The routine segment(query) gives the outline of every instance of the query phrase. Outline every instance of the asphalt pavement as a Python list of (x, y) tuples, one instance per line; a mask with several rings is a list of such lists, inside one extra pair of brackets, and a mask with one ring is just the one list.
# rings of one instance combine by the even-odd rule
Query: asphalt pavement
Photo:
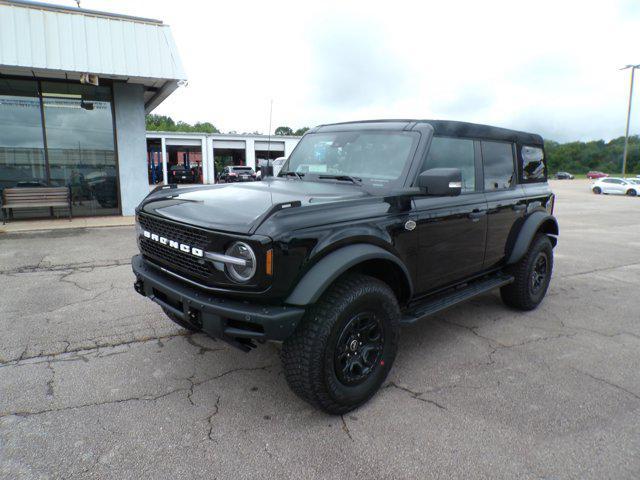
[(386, 478), (640, 479), (640, 198), (592, 195), (585, 180), (551, 182), (557, 194), (556, 211), (561, 231), (551, 288), (543, 304), (534, 312), (522, 313), (503, 307), (497, 292), (477, 298), (403, 330), (398, 358), (383, 389), (367, 405), (342, 417), (328, 416), (313, 409), (290, 393), (283, 376), (276, 345), (266, 344), (248, 355), (200, 334), (189, 335), (164, 317), (159, 307), (133, 292), (130, 258), (136, 251), (133, 227), (121, 227), (0, 234), (0, 479), (67, 479)]

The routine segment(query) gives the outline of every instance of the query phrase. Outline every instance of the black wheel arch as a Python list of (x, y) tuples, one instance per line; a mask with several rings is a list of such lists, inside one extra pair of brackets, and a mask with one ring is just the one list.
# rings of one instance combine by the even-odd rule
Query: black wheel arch
[(532, 241), (538, 233), (545, 233), (549, 238), (554, 248), (557, 243), (557, 237), (559, 233), (559, 228), (557, 220), (554, 216), (542, 211), (536, 211), (529, 215), (525, 220), (518, 233), (512, 249), (508, 254), (506, 263), (509, 265), (516, 263), (526, 254)]
[(413, 293), (413, 287), (409, 271), (399, 257), (377, 245), (362, 243), (342, 247), (328, 254), (319, 260), (300, 280), (284, 302), (291, 305), (304, 306), (315, 303), (331, 284), (341, 276), (347, 273), (361, 273), (377, 278), (387, 284), (395, 293), (399, 303), (405, 303), (410, 299)]

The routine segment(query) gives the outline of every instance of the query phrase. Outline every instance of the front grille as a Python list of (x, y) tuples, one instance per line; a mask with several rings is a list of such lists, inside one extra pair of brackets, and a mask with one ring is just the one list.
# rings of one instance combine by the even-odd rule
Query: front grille
[(168, 222), (143, 215), (139, 215), (139, 222), (144, 229), (157, 234), (176, 241), (200, 248), (204, 248), (208, 244), (209, 240), (208, 235), (204, 231), (187, 226)]
[[(178, 270), (188, 274), (207, 279), (211, 272), (208, 265), (203, 259), (159, 243), (141, 236), (140, 241), (140, 249), (143, 254), (170, 268)], [(140, 215), (139, 222), (143, 229), (175, 241), (205, 250), (208, 244), (207, 233), (190, 227)]]

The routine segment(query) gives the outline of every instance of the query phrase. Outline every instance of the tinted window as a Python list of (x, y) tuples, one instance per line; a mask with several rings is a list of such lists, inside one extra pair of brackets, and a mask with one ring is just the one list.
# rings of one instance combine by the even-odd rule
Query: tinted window
[(484, 141), (482, 143), (482, 153), (484, 169), (484, 184), (487, 191), (510, 188), (513, 184), (514, 180), (514, 170), (513, 151), (512, 144), (508, 143)]
[[(521, 150), (522, 166), (522, 174), (523, 180), (527, 181), (542, 180), (545, 176), (545, 171), (543, 159), (544, 159), (544, 154), (542, 148), (527, 146), (522, 146)], [(566, 176), (567, 172), (558, 172)]]
[(475, 164), (474, 145), (473, 140), (465, 139), (441, 137), (433, 137), (429, 152), (421, 171), (423, 171), (433, 168), (460, 168), (462, 175), (462, 192), (475, 191)]

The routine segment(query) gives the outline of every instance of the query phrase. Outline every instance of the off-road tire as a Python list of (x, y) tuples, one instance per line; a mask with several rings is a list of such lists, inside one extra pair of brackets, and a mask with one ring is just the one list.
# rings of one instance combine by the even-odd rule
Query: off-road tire
[(196, 332), (200, 331), (198, 328), (183, 320), (177, 317), (175, 314), (164, 308), (163, 309), (164, 313), (166, 314), (169, 319), (183, 328), (192, 332)]
[[(553, 268), (553, 247), (551, 242), (547, 235), (542, 234), (538, 234), (533, 240), (525, 256), (518, 262), (507, 269), (507, 272), (514, 276), (514, 282), (501, 288), (500, 292), (502, 300), (506, 305), (516, 309), (528, 311), (536, 308), (543, 300), (549, 285)], [(542, 285), (536, 290), (532, 288), (532, 278), (536, 264), (541, 255), (546, 257), (547, 272)]]
[[(343, 414), (367, 402), (381, 386), (394, 362), (398, 346), (400, 311), (397, 299), (389, 286), (376, 278), (359, 274), (348, 274), (337, 280), (323, 295), (319, 301), (308, 309), (294, 333), (284, 342), (281, 354), (285, 377), (291, 389), (301, 398), (316, 407), (330, 414)], [(345, 384), (339, 379), (334, 362), (340, 335), (352, 319), (363, 311), (373, 312), (380, 323), (383, 335), (381, 356), (364, 381), (356, 385)]]

